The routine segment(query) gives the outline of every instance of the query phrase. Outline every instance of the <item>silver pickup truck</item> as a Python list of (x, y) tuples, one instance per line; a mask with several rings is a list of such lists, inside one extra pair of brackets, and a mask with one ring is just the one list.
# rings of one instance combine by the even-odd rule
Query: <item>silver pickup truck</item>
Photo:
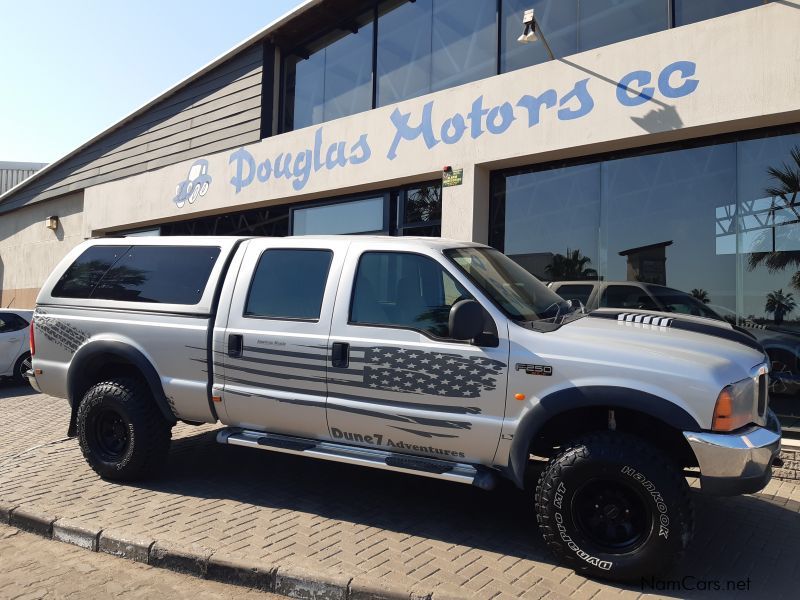
[(482, 245), (427, 238), (333, 236), (276, 238), (129, 238), (90, 240), (71, 251), (49, 277), (39, 295), (33, 323), (31, 384), (44, 393), (68, 399), (72, 409), (68, 432), (78, 437), (85, 459), (102, 478), (128, 481), (153, 474), (165, 461), (175, 422), (222, 423), (218, 442), (442, 479), (490, 489), (503, 478), (530, 492), (544, 541), (566, 565), (592, 576), (628, 580), (669, 570), (690, 542), (694, 524), (687, 476), (699, 477), (701, 492), (716, 494), (752, 493), (766, 486), (780, 447), (780, 426), (768, 407), (768, 361), (758, 342), (719, 320), (638, 310), (598, 310), (585, 315), (497, 250)]

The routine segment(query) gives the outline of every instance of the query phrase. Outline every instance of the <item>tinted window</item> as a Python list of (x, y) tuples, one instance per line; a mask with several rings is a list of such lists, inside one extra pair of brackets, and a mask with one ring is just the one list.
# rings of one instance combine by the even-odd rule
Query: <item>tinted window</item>
[(491, 76), (496, 74), (497, 64), (497, 12), (496, 3), (483, 0), (435, 0), (433, 8), (432, 68), (431, 82), (433, 92)]
[(483, 0), (418, 0), (412, 3), (389, 2), (382, 4), (378, 27), (377, 68), (377, 105), (382, 106), (496, 74), (497, 38), (497, 24), (496, 3)]
[(472, 297), (445, 269), (432, 259), (414, 254), (386, 252), (370, 252), (363, 255), (360, 260), (354, 286), (350, 317), (351, 323), (383, 325), (421, 330), (437, 337), (449, 337), (448, 323), (450, 308), (458, 300)]
[(589, 2), (580, 2), (578, 17), (578, 51), (583, 51), (668, 29), (668, 3), (664, 0), (593, 0)]
[(763, 4), (763, 0), (675, 0), (675, 23), (677, 26), (684, 25), (707, 19), (758, 6)]
[(378, 96), (377, 101), (378, 106), (383, 106), (428, 93), (431, 89), (431, 57), (430, 53), (432, 34), (432, 0), (419, 0), (415, 2), (391, 2), (382, 4), (380, 9), (388, 11), (379, 17), (377, 59)]
[(128, 250), (130, 246), (109, 246), (99, 245), (88, 248), (80, 256), (65, 272), (54, 287), (51, 295), (55, 297), (74, 298), (88, 298), (102, 277), (123, 254)]
[(315, 207), (297, 209), (293, 210), (293, 235), (330, 234), (342, 234), (380, 232), (384, 230), (384, 197), (379, 197), (347, 202), (342, 202)]
[(305, 127), (368, 110), (372, 107), (372, 59), (373, 33), (372, 12), (357, 20), (358, 32), (345, 34), (338, 30), (334, 35), (320, 41), (315, 50), (306, 58), (294, 54), (287, 56), (284, 65), (286, 95), (285, 100), (283, 130), (288, 131)]
[(28, 326), (28, 322), (20, 316), (13, 313), (0, 313), (0, 333), (4, 333), (18, 331), (22, 330)]
[(124, 301), (193, 305), (198, 303), (202, 296), (212, 269), (220, 253), (220, 248), (197, 247), (134, 246), (107, 271), (91, 294), (91, 298)]
[(536, 17), (555, 56), (559, 58), (577, 53), (577, 24), (578, 0), (502, 0), (501, 45), (501, 72), (507, 72), (545, 62), (550, 59), (543, 43), (521, 44), (517, 40), (523, 31), (523, 15), (525, 10), (533, 8)]
[(315, 320), (319, 319), (327, 279), (333, 253), (328, 250), (274, 249), (263, 252), (256, 269), (246, 303), (245, 316), (252, 317)]
[(594, 287), (590, 285), (571, 285), (562, 285), (555, 289), (557, 294), (566, 300), (579, 300), (584, 306), (588, 304), (588, 301)]
[(636, 286), (616, 285), (609, 285), (603, 292), (600, 303), (600, 307), (640, 309), (659, 311), (661, 309), (647, 293), (645, 290)]

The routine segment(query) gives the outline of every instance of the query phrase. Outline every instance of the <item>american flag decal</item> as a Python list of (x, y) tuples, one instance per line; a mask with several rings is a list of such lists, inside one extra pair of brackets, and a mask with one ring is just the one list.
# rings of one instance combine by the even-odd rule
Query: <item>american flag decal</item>
[[(412, 349), (385, 347), (355, 348), (351, 348), (351, 368), (344, 370), (330, 369), (330, 383), (367, 390), (395, 392), (458, 398), (479, 398), (484, 392), (496, 389), (498, 377), (506, 366), (502, 361), (487, 358), (440, 352), (429, 352)], [(345, 373), (354, 376), (348, 378)]]

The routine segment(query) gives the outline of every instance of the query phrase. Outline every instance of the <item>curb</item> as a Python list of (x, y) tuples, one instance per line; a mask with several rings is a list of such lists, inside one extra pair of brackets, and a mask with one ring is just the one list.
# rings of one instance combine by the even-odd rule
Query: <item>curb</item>
[(52, 537), (53, 528), (53, 524), (57, 519), (57, 517), (44, 513), (33, 508), (21, 507), (17, 507), (10, 512), (9, 525), (28, 532), (37, 534), (48, 538)]
[(411, 590), (361, 575), (353, 576), (290, 563), (277, 565), (239, 557), (197, 546), (182, 546), (166, 540), (155, 540), (124, 530), (106, 529), (74, 519), (60, 518), (26, 505), (21, 506), (0, 501), (0, 523), (44, 537), (71, 544), (89, 551), (100, 552), (192, 576), (255, 589), (304, 600), (449, 600), (458, 597), (451, 592)]

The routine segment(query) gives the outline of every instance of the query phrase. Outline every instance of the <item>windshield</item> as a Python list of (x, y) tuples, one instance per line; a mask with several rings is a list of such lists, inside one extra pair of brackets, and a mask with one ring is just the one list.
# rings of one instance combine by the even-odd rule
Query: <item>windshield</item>
[(546, 319), (555, 319), (572, 311), (571, 304), (564, 300), (535, 277), (501, 252), (490, 248), (458, 248), (446, 250), (445, 255), (512, 319), (516, 321), (534, 321)]

